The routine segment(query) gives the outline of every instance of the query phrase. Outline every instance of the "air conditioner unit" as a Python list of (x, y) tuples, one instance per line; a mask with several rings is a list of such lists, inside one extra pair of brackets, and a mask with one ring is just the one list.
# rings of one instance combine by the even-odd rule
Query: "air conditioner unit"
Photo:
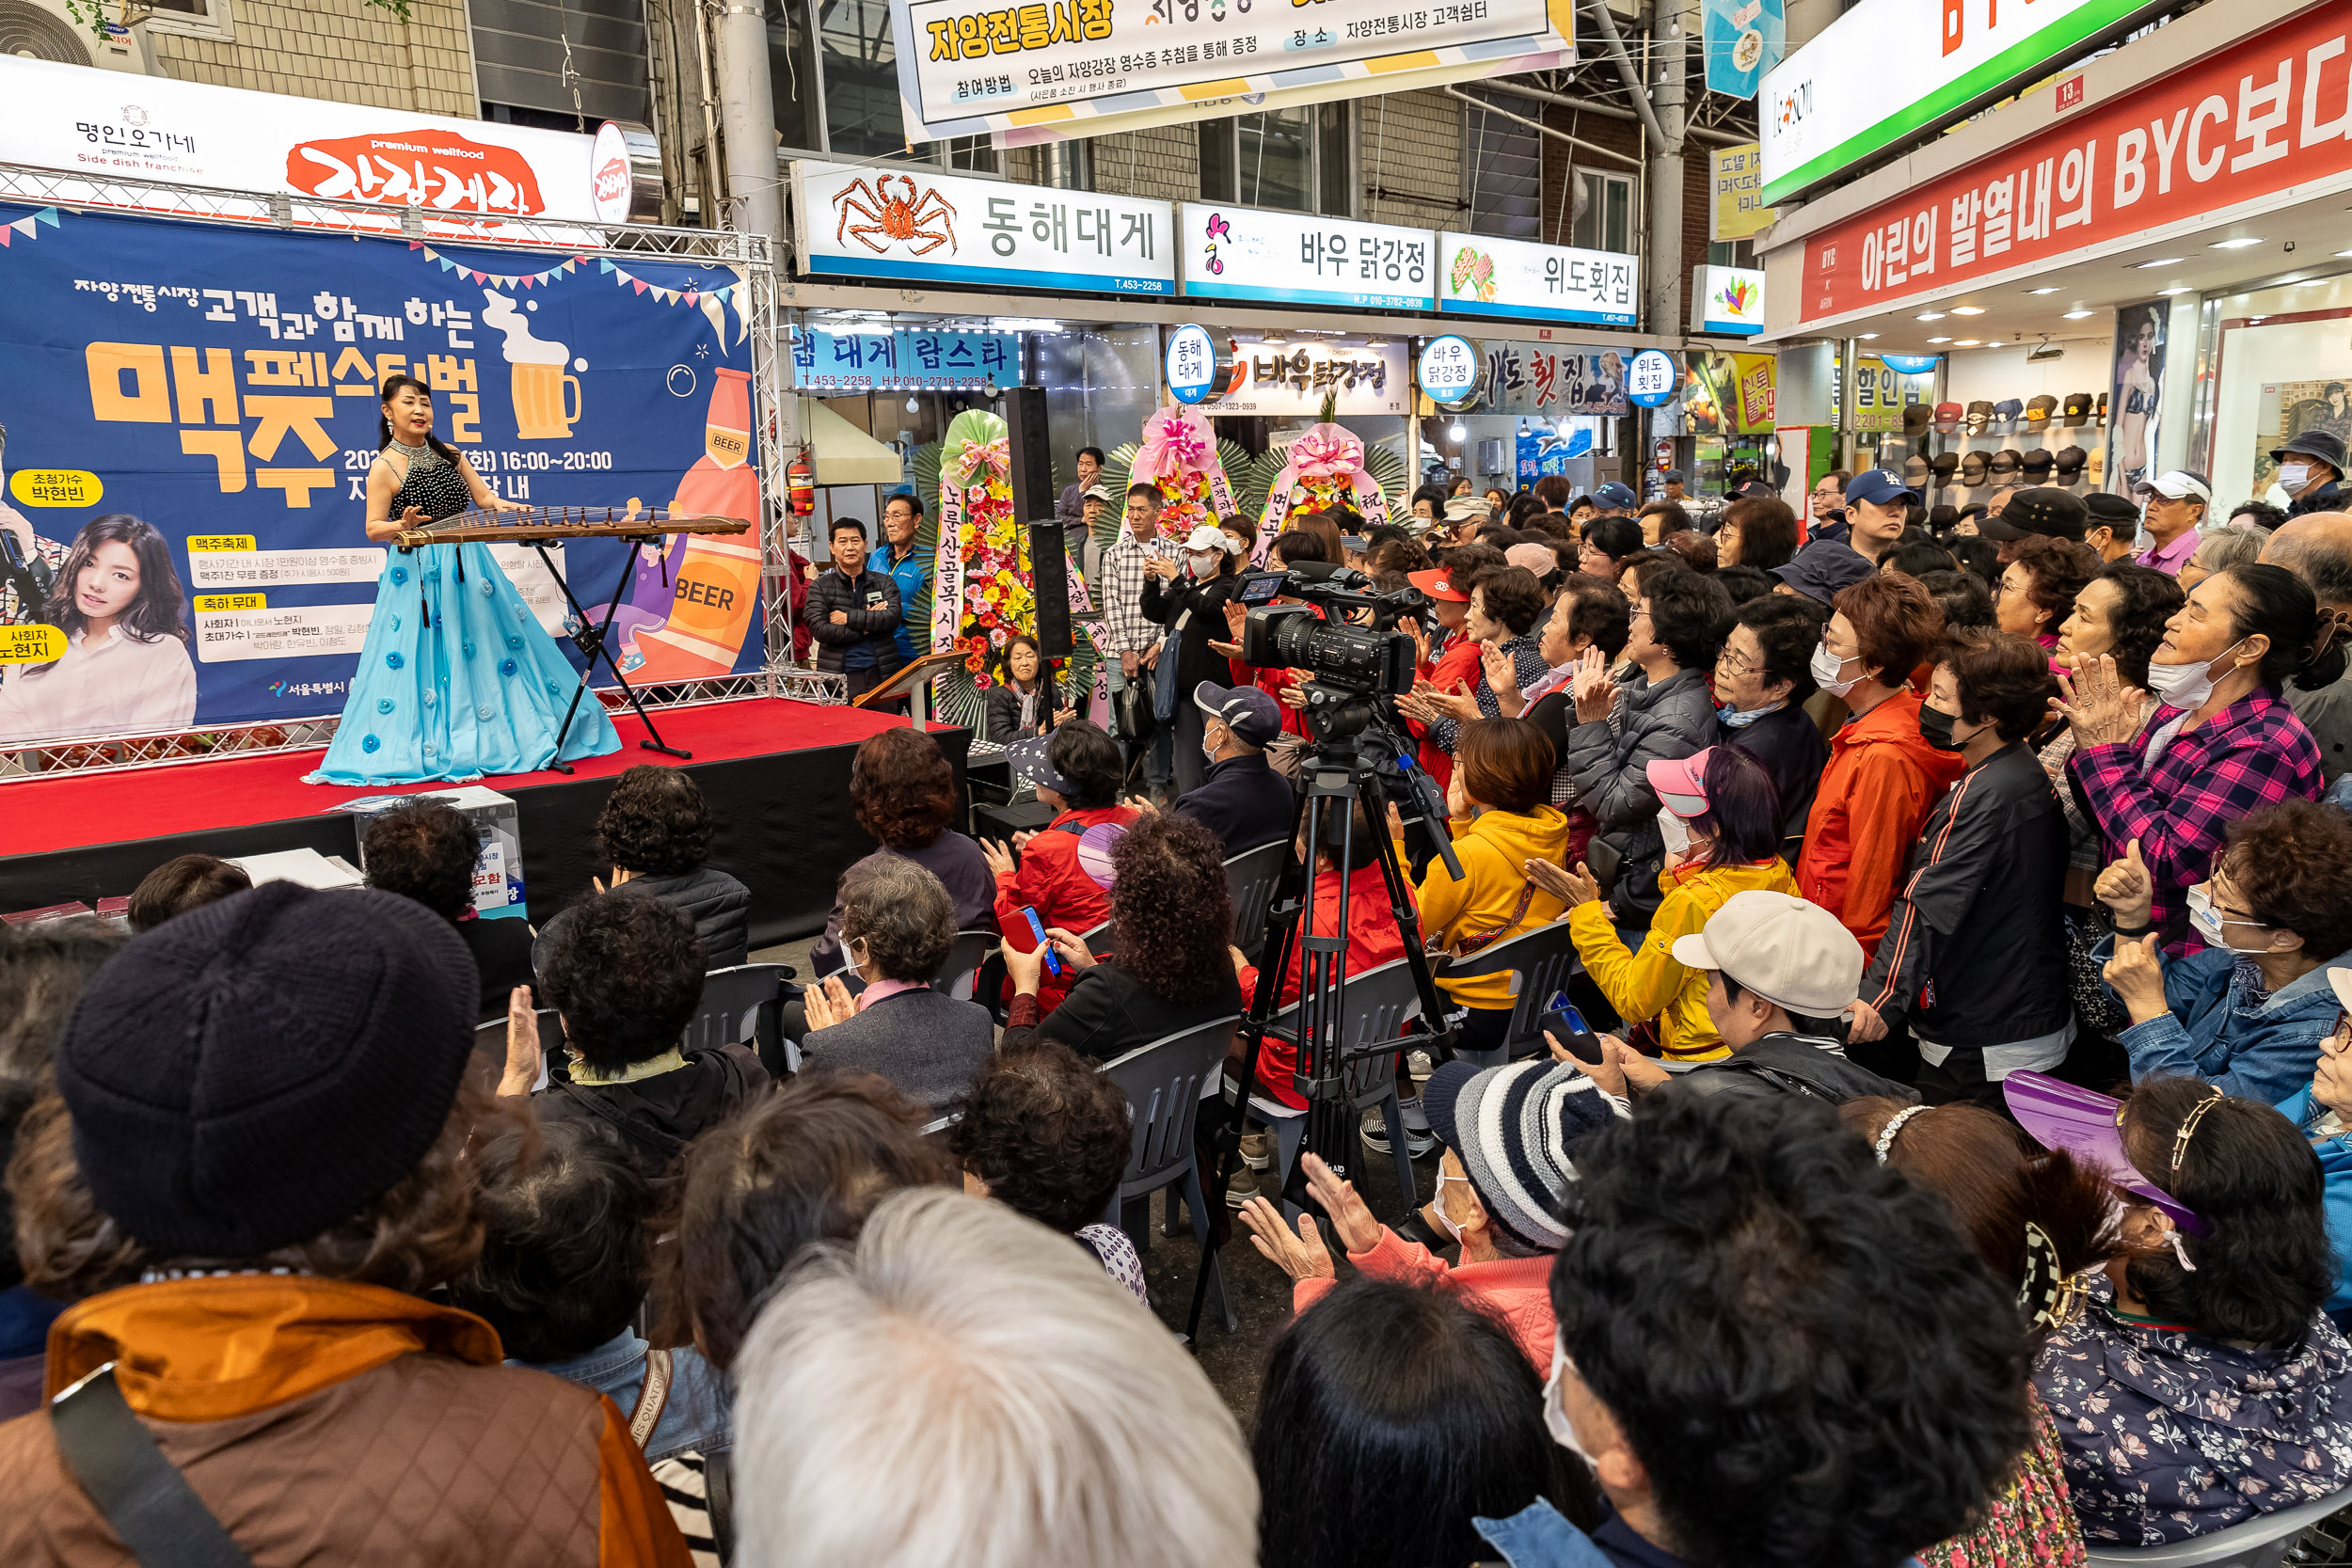
[(75, 21), (61, 0), (0, 0), (0, 55), (145, 75), (140, 44), (130, 31), (115, 24), (104, 36), (93, 34), (87, 23)]
[[(2029, 349), (2026, 355), (2026, 362), (2030, 364), (2054, 361), (2064, 356), (2066, 351), (2064, 346), (2044, 341)], [(0, 4), (5, 4), (8, 0), (0, 0)]]

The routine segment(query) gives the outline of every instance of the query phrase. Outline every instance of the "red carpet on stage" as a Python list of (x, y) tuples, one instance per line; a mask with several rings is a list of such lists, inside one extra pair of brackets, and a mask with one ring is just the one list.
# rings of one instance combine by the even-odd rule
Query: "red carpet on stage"
[[(0, 784), (0, 851), (9, 855), (40, 854), (316, 816), (347, 800), (406, 789), (428, 790), (431, 784), (375, 787), (306, 784), (302, 780), (326, 755), (323, 749), (100, 773), (38, 776)], [(624, 745), (612, 753), (581, 761), (570, 778), (551, 770), (489, 777), (479, 782), (504, 794), (611, 776), (637, 764), (692, 767), (831, 746), (849, 745), (906, 720), (841, 706), (756, 698), (655, 712), (663, 740), (694, 753), (691, 764), (641, 747), (645, 728), (630, 712), (614, 715)]]

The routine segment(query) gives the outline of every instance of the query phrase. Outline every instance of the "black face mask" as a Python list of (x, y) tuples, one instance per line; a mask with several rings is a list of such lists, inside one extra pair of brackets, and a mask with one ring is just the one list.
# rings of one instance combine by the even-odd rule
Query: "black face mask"
[(1920, 734), (1931, 747), (1943, 752), (1959, 752), (1965, 743), (1955, 738), (1954, 732), (1957, 720), (1954, 716), (1933, 708), (1923, 704), (1918, 710), (1917, 723)]

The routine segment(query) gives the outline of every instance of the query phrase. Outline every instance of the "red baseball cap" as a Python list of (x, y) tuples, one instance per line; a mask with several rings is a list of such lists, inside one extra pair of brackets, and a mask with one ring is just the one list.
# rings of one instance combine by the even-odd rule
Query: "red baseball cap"
[(1452, 580), (1450, 571), (1444, 567), (1407, 574), (1407, 580), (1417, 589), (1435, 600), (1468, 603), (1471, 597), (1470, 592), (1455, 588)]

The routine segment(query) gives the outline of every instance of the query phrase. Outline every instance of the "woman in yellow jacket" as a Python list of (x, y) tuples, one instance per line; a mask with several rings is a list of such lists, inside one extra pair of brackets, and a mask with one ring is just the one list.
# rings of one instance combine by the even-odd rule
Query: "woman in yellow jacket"
[[(1565, 814), (1548, 803), (1556, 757), (1551, 742), (1536, 726), (1523, 720), (1500, 718), (1467, 721), (1459, 727), (1447, 794), (1454, 847), (1464, 876), (1455, 879), (1440, 858), (1430, 863), (1417, 891), (1424, 942), (1432, 953), (1441, 950), (1462, 957), (1558, 918), (1565, 902), (1557, 893), (1532, 880), (1524, 867), (1532, 860), (1557, 863), (1565, 852), (1568, 830)], [(1457, 979), (1438, 978), (1439, 989), (1470, 1011), (1456, 1038), (1457, 1050), (1494, 1050), (1506, 1043), (1512, 1002), (1509, 974)]]
[(1770, 775), (1746, 751), (1719, 744), (1682, 759), (1650, 761), (1646, 779), (1662, 803), (1659, 818), (1668, 856), (1658, 881), (1663, 899), (1639, 949), (1629, 952), (1612, 923), (1609, 907), (1581, 865), (1570, 874), (1555, 864), (1534, 863), (1528, 870), (1566, 902), (1571, 937), (1589, 976), (1624, 1021), (1657, 1020), (1662, 1055), (1669, 1060), (1708, 1060), (1729, 1054), (1706, 1008), (1709, 972), (1690, 969), (1673, 958), (1676, 939), (1698, 932), (1732, 895), (1756, 888), (1798, 896), (1798, 885), (1779, 852), (1781, 813)]

